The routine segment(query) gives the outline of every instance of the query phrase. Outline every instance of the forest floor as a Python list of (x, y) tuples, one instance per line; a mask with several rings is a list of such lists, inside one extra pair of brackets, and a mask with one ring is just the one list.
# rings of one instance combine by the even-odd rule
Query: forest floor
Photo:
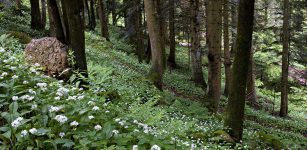
[[(149, 149), (152, 145), (157, 144), (163, 149), (273, 149), (287, 148), (292, 149), (307, 149), (307, 130), (306, 105), (304, 98), (306, 91), (306, 87), (298, 86), (290, 96), (290, 117), (285, 119), (280, 118), (273, 115), (278, 108), (279, 101), (278, 96), (274, 97), (271, 90), (258, 88), (259, 102), (263, 107), (259, 110), (255, 110), (246, 105), (243, 141), (235, 145), (226, 133), (227, 129), (223, 127), (223, 119), (224, 115), (222, 111), (227, 102), (227, 98), (222, 95), (220, 104), (221, 112), (211, 115), (202, 104), (205, 100), (205, 91), (200, 87), (195, 86), (190, 80), (191, 74), (189, 68), (188, 50), (183, 46), (177, 46), (177, 63), (180, 69), (166, 70), (164, 77), (163, 93), (156, 89), (146, 77), (150, 65), (146, 63), (139, 63), (133, 52), (133, 47), (120, 37), (120, 29), (110, 26), (111, 42), (106, 41), (99, 36), (98, 29), (94, 32), (86, 32), (86, 50), (90, 79), (91, 90), (87, 91), (78, 91), (73, 84), (64, 84), (41, 75), (31, 74), (30, 68), (24, 69), (23, 49), (25, 45), (20, 43), (24, 37), (18, 37), (19, 41), (7, 42), (9, 38), (0, 39), (0, 43), (6, 51), (13, 50), (9, 54), (1, 53), (0, 58), (4, 60), (19, 60), (15, 61), (6, 61), (4, 65), (0, 64), (0, 75), (7, 71), (7, 76), (0, 80), (0, 91), (8, 91), (9, 95), (1, 99), (2, 106), (9, 106), (9, 111), (1, 110), (1, 117), (6, 118), (6, 123), (0, 129), (0, 148), (6, 148), (8, 141), (13, 141), (20, 148), (25, 145), (33, 147), (47, 148), (49, 142), (60, 149), (64, 147), (72, 147), (76, 149), (131, 149), (133, 145), (139, 145), (139, 149)], [(21, 32), (30, 35), (32, 39), (44, 36), (44, 32), (36, 31), (29, 29), (29, 13), (22, 17), (14, 17), (9, 13), (1, 13), (0, 33)], [(13, 95), (21, 96), (27, 93), (32, 88), (36, 93), (34, 101), (18, 102), (12, 100)], [(53, 118), (59, 114), (67, 116), (69, 122), (75, 121), (79, 122), (79, 127), (73, 128), (67, 123), (59, 126)], [(7, 128), (13, 120), (8, 116), (22, 116), (28, 120), (17, 129)], [(21, 131), (35, 128), (39, 129), (39, 134), (25, 139), (21, 139)], [(63, 101), (54, 100), (60, 89), (69, 89), (69, 96), (63, 97)], [(45, 113), (49, 107), (59, 106), (61, 111)], [(48, 90), (44, 90), (36, 86), (40, 82), (46, 82)], [(57, 137), (62, 132), (66, 133), (63, 138)], [(68, 101), (75, 97), (80, 97), (80, 100)], [(28, 86), (23, 84), (24, 79), (29, 82)], [(38, 108), (32, 110), (33, 103)], [(17, 81), (14, 75), (20, 76)], [(208, 77), (204, 68), (205, 78)], [(95, 125), (95, 130), (90, 128)], [(94, 119), (88, 119), (91, 115)], [(10, 70), (13, 66), (15, 71)], [(15, 136), (10, 137), (8, 133)], [(6, 42), (11, 44), (2, 44)]]

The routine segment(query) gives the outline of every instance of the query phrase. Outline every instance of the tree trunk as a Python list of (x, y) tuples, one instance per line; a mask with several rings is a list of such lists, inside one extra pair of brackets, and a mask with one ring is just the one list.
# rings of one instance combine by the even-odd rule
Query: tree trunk
[(85, 15), (86, 16), (87, 16), (88, 20), (87, 24), (88, 23), (86, 28), (90, 29), (91, 31), (90, 26), (91, 21), (92, 23), (91, 19), (92, 19), (90, 14), (90, 10), (88, 2), (88, 0), (83, 0), (84, 6), (84, 10), (85, 8), (84, 12), (86, 12)]
[(149, 73), (149, 79), (153, 81), (155, 86), (159, 89), (162, 90), (162, 81), (164, 70), (163, 53), (162, 38), (163, 38), (160, 31), (160, 23), (157, 11), (157, 3), (155, 3), (155, 0), (145, 0), (144, 2), (147, 21), (148, 30), (150, 39), (152, 56), (151, 63), (151, 69)]
[(232, 70), (233, 72), (233, 77), (231, 81), (229, 97), (226, 112), (225, 122), (225, 126), (230, 128), (229, 133), (234, 139), (234, 140), (238, 142), (242, 139), (244, 114), (246, 86), (248, 67), (248, 62), (250, 61), (251, 49), (252, 40), (253, 28), (254, 8), (255, 0), (240, 0), (239, 2), (238, 27), (237, 31), (238, 35), (236, 41), (236, 48), (235, 57)]
[(69, 26), (68, 22), (67, 7), (65, 1), (66, 0), (61, 0), (62, 12), (63, 13), (62, 16), (63, 16), (62, 19), (63, 17), (62, 25), (65, 36), (65, 40), (68, 45), (70, 43), (70, 39)]
[(175, 1), (173, 0), (169, 0), (169, 8), (170, 6), (169, 13), (169, 33), (170, 47), (170, 51), (169, 56), (167, 61), (169, 66), (172, 68), (175, 68), (176, 66), (176, 60), (175, 62), (176, 56), (176, 47), (175, 30), (175, 19), (174, 21), (175, 15), (174, 17), (175, 9)]
[[(66, 7), (66, 11), (68, 18), (68, 28), (70, 36), (70, 45), (74, 53), (74, 61), (76, 62), (74, 65), (74, 69), (78, 70), (86, 79), (88, 76), (87, 71), (87, 67), (85, 51), (85, 44), (84, 23), (84, 8), (82, 0), (76, 0), (72, 1), (64, 0), (65, 6), (69, 6), (70, 7)], [(89, 84), (86, 81), (82, 80), (81, 85)]]
[(63, 43), (68, 43), (65, 41), (65, 37), (64, 33), (61, 19), (59, 11), (56, 0), (47, 0), (48, 6), (50, 11), (50, 15), (49, 13), (51, 19), (53, 20), (51, 21), (50, 22), (50, 26), (54, 27), (53, 28), (53, 32), (52, 30), (51, 32), (55, 33), (56, 38)]
[(49, 36), (52, 37), (56, 37), (57, 35), (56, 36), (56, 31), (55, 22), (52, 15), (52, 11), (49, 3), (48, 0), (47, 1), (47, 8), (48, 12), (49, 24)]
[(223, 30), (224, 42), (224, 58), (225, 76), (225, 84), (224, 95), (227, 96), (228, 96), (230, 83), (231, 77), (231, 60), (230, 56), (229, 35), (229, 0), (224, 0), (223, 11), (223, 21), (224, 26)]
[(284, 9), (283, 28), (283, 43), (282, 62), (282, 68), (281, 87), (281, 100), (280, 113), (280, 117), (286, 117), (288, 114), (288, 77), (289, 59), (289, 42), (290, 38), (289, 27), (289, 0), (284, 0)]
[(136, 41), (136, 50), (139, 62), (141, 62), (144, 58), (144, 43), (143, 39), (142, 24), (142, 18), (141, 1), (139, 0), (134, 0), (134, 6), (136, 10), (135, 11), (135, 17), (134, 21), (135, 21), (134, 25), (134, 29), (136, 33), (135, 37)]
[(90, 0), (90, 6), (89, 4), (90, 10), (90, 14), (89, 14), (91, 19), (89, 27), (90, 30), (95, 30), (96, 24), (95, 9), (94, 4), (95, 6), (94, 1), (95, 0)]
[(39, 0), (30, 0), (31, 8), (31, 28), (34, 29), (38, 30), (42, 30), (41, 18), (41, 14), (39, 4)]
[(22, 15), (21, 6), (21, 0), (17, 0), (15, 1), (16, 5), (16, 10), (18, 14), (18, 15)]
[(212, 112), (216, 112), (218, 108), (218, 104), (220, 99), (221, 91), (221, 48), (222, 26), (222, 0), (209, 0), (207, 10), (208, 8), (208, 25), (207, 23), (208, 31), (208, 46), (209, 50), (208, 57), (209, 62), (208, 77), (208, 90), (207, 94), (209, 103), (208, 109)]
[(191, 9), (191, 52), (191, 58), (192, 64), (191, 62), (192, 75), (192, 79), (195, 83), (196, 84), (201, 86), (205, 88), (206, 84), (204, 80), (202, 68), (202, 52), (200, 42), (200, 23), (201, 23), (199, 15), (200, 15), (199, 6), (199, 0), (192, 0), (190, 1)]
[(41, 0), (41, 6), (42, 14), (41, 12), (42, 17), (41, 15), (41, 20), (42, 28), (44, 29), (46, 25), (46, 21), (47, 11), (46, 4), (46, 0)]
[(109, 38), (108, 25), (106, 16), (105, 11), (104, 4), (102, 0), (98, 0), (99, 15), (101, 26), (101, 36), (105, 38), (108, 42), (110, 40)]
[(257, 97), (256, 93), (255, 78), (254, 69), (254, 65), (253, 52), (251, 52), (250, 59), (248, 65), (249, 65), (248, 69), (247, 78), (247, 88), (246, 97), (246, 101), (248, 101), (253, 108), (257, 108), (258, 109)]
[(236, 36), (237, 32), (236, 34), (237, 26), (237, 6), (238, 0), (230, 0), (232, 1), (231, 10), (231, 29), (232, 27), (231, 34), (231, 53), (230, 53), (232, 57), (232, 55), (233, 51), (234, 52), (236, 40)]
[(167, 31), (166, 18), (164, 13), (163, 10), (165, 6), (165, 1), (163, 0), (155, 0), (157, 1), (156, 4), (157, 2), (156, 9), (158, 10), (156, 10), (158, 14), (159, 25), (160, 29), (159, 31), (162, 39), (161, 40), (162, 51), (163, 55), (162, 53), (163, 59), (163, 66), (166, 67), (166, 56), (165, 52), (166, 42), (166, 35), (167, 35), (166, 33)]

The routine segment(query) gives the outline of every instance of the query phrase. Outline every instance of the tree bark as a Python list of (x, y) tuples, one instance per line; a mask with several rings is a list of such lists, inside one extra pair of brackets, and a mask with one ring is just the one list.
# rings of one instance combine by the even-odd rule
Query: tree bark
[(195, 84), (205, 87), (206, 85), (203, 75), (202, 66), (202, 52), (200, 42), (200, 23), (201, 23), (199, 15), (200, 15), (199, 6), (199, 0), (192, 0), (190, 1), (191, 9), (191, 33), (191, 58), (192, 64), (191, 62), (192, 75), (192, 79), (195, 83)]
[[(78, 71), (86, 78), (88, 77), (85, 50), (85, 44), (84, 23), (84, 10), (83, 1), (81, 0), (76, 0), (72, 1), (64, 0), (65, 6), (69, 6), (70, 7), (66, 7), (66, 11), (68, 18), (68, 28), (70, 36), (70, 45), (74, 53), (74, 60), (76, 63), (74, 64), (74, 68)], [(84, 85), (89, 84), (86, 81), (82, 80), (81, 85)]]
[(224, 58), (225, 76), (225, 82), (224, 95), (227, 96), (228, 96), (230, 83), (231, 77), (231, 64), (232, 64), (230, 56), (229, 35), (229, 0), (224, 0), (223, 11), (223, 21), (224, 26), (223, 27), (224, 45)]
[(209, 62), (208, 77), (208, 90), (207, 94), (209, 103), (208, 107), (211, 112), (215, 112), (217, 111), (221, 93), (221, 48), (222, 26), (222, 0), (209, 0), (207, 9), (208, 9), (208, 17), (207, 21), (208, 21), (207, 25), (208, 29), (208, 46), (209, 50), (208, 57)]
[(173, 0), (169, 0), (169, 8), (170, 6), (169, 13), (169, 30), (170, 50), (169, 56), (167, 61), (169, 66), (172, 68), (175, 68), (176, 66), (176, 47), (175, 30), (175, 19), (174, 21), (175, 15), (174, 17), (175, 9), (175, 1)]
[(226, 112), (225, 122), (225, 126), (230, 128), (229, 133), (237, 142), (241, 140), (243, 131), (244, 114), (246, 86), (248, 68), (249, 68), (248, 64), (250, 60), (252, 40), (253, 28), (254, 8), (255, 0), (240, 0), (239, 3), (238, 26), (237, 31), (238, 35), (236, 41), (235, 57), (233, 65), (233, 77), (231, 81), (231, 85), (227, 107)]
[(38, 30), (42, 30), (41, 15), (39, 4), (39, 0), (30, 0), (31, 10), (31, 28), (34, 29)]
[(63, 13), (62, 16), (63, 16), (62, 19), (63, 17), (62, 25), (65, 37), (65, 40), (68, 45), (70, 42), (70, 37), (69, 28), (68, 19), (67, 10), (67, 6), (65, 5), (68, 5), (64, 2), (67, 0), (61, 0), (62, 12)]
[(105, 11), (104, 4), (102, 0), (98, 0), (99, 15), (101, 26), (101, 36), (105, 38), (108, 42), (110, 39), (109, 40), (108, 24)]
[(90, 6), (89, 4), (90, 10), (90, 14), (89, 14), (91, 19), (89, 27), (90, 30), (95, 30), (96, 24), (95, 9), (94, 4), (95, 6), (94, 1), (95, 0), (90, 0)]
[(152, 55), (151, 64), (151, 69), (148, 76), (150, 80), (152, 80), (154, 84), (158, 89), (162, 90), (162, 80), (164, 71), (163, 54), (162, 38), (163, 38), (160, 31), (160, 23), (157, 11), (157, 3), (155, 3), (155, 0), (144, 0), (147, 23), (151, 46), (151, 57)]
[(134, 0), (134, 5), (136, 10), (135, 11), (135, 18), (134, 29), (136, 33), (135, 40), (136, 38), (136, 50), (139, 62), (141, 62), (144, 58), (144, 43), (143, 39), (142, 24), (142, 18), (141, 1), (139, 0)]
[(255, 82), (254, 65), (253, 52), (251, 52), (250, 59), (248, 65), (249, 65), (248, 69), (247, 78), (247, 88), (246, 97), (246, 101), (248, 101), (253, 108), (257, 108), (258, 110), (257, 96)]
[(290, 22), (289, 19), (290, 18), (289, 11), (289, 0), (284, 0), (284, 4), (283, 2), (284, 8), (283, 29), (283, 43), (282, 62), (282, 68), (281, 87), (281, 100), (280, 113), (280, 117), (284, 117), (288, 116), (288, 80), (289, 56), (289, 42), (290, 38), (289, 27)]
[(41, 14), (41, 20), (42, 28), (44, 29), (46, 25), (47, 10), (46, 4), (46, 0), (41, 0), (41, 9), (42, 13)]
[(48, 5), (50, 12), (50, 14), (49, 14), (52, 21), (50, 21), (50, 26), (54, 27), (53, 28), (51, 32), (55, 33), (56, 38), (60, 41), (65, 44), (68, 43), (65, 41), (65, 37), (64, 33), (61, 19), (59, 11), (56, 0), (47, 0)]

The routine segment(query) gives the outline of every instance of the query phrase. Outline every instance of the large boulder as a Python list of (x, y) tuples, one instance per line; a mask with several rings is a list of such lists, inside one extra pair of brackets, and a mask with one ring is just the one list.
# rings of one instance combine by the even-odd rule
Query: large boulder
[(46, 73), (51, 76), (54, 77), (62, 79), (66, 79), (69, 77), (70, 73), (69, 65), (68, 60), (68, 47), (60, 42), (60, 41), (53, 37), (44, 37), (46, 38), (37, 39), (33, 39), (26, 47), (25, 52), (25, 56), (27, 61), (32, 64), (36, 63), (40, 64)]

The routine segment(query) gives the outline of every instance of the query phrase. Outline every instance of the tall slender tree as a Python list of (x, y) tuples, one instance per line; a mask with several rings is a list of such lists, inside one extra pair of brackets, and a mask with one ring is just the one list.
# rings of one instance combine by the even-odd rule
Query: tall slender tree
[(90, 0), (89, 10), (90, 8), (90, 14), (89, 14), (91, 19), (89, 23), (89, 26), (90, 30), (95, 30), (96, 24), (95, 9), (93, 8), (95, 8), (94, 4), (95, 6), (94, 0)]
[(222, 0), (209, 0), (208, 2), (207, 9), (208, 15), (207, 13), (208, 20), (207, 18), (208, 46), (209, 50), (208, 57), (209, 62), (208, 77), (208, 90), (207, 94), (209, 102), (209, 106), (208, 107), (210, 111), (215, 112), (217, 111), (219, 101), (221, 93), (221, 49), (222, 27)]
[(200, 42), (201, 35), (200, 34), (200, 25), (201, 21), (199, 15), (200, 15), (200, 11), (199, 6), (200, 8), (199, 1), (200, 0), (190, 0), (191, 14), (191, 58), (192, 64), (191, 62), (192, 76), (192, 80), (198, 85), (205, 87), (206, 85), (203, 75), (202, 66), (202, 52)]
[(31, 27), (32, 29), (41, 30), (43, 29), (41, 19), (41, 13), (40, 9), (39, 0), (30, 0), (31, 10)]
[[(65, 6), (69, 6), (70, 7), (66, 7), (67, 16), (69, 16), (67, 22), (68, 20), (68, 28), (70, 36), (70, 45), (74, 53), (74, 61), (76, 62), (74, 65), (74, 69), (78, 70), (86, 79), (88, 76), (87, 71), (87, 67), (85, 51), (85, 47), (84, 20), (84, 11), (83, 0), (76, 0), (72, 1), (64, 0)], [(87, 82), (83, 80), (82, 81), (82, 85), (87, 84)]]
[(229, 37), (229, 0), (223, 0), (224, 4), (223, 5), (223, 27), (224, 51), (224, 58), (225, 76), (225, 82), (224, 95), (228, 96), (230, 83), (231, 77), (231, 61), (230, 54)]
[(249, 66), (248, 64), (250, 60), (251, 52), (252, 38), (253, 30), (254, 10), (255, 0), (239, 0), (238, 22), (238, 26), (237, 31), (238, 35), (236, 39), (235, 56), (232, 71), (233, 71), (233, 76), (231, 81), (230, 90), (226, 112), (225, 125), (230, 128), (229, 133), (237, 142), (242, 139), (243, 128), (244, 116), (245, 98), (246, 88), (247, 74)]
[(280, 114), (278, 114), (282, 117), (286, 117), (288, 114), (288, 80), (289, 56), (289, 41), (290, 37), (289, 28), (289, 17), (290, 19), (289, 10), (289, 0), (284, 0), (283, 5), (284, 12), (283, 23), (283, 45), (282, 60), (282, 64), (281, 91), (281, 99)]
[(46, 25), (46, 22), (47, 18), (46, 20), (47, 14), (47, 9), (46, 0), (41, 0), (41, 24), (43, 29), (44, 29)]
[(175, 0), (169, 0), (169, 39), (170, 43), (169, 48), (170, 46), (170, 52), (167, 60), (168, 64), (171, 68), (175, 68), (176, 66), (176, 43), (175, 34), (176, 36), (175, 29)]
[(157, 4), (155, 0), (144, 0), (147, 23), (150, 40), (151, 50), (151, 68), (148, 77), (153, 81), (155, 86), (159, 89), (162, 90), (162, 82), (164, 70), (163, 54), (162, 38), (163, 38), (160, 31), (160, 23), (157, 11)]
[(65, 36), (64, 32), (60, 15), (56, 0), (47, 0), (48, 5), (50, 12), (49, 11), (50, 19), (53, 21), (50, 21), (50, 26), (53, 27), (51, 31), (53, 33), (55, 33), (56, 38), (63, 43), (68, 43), (65, 40)]
[(110, 40), (109, 35), (108, 26), (107, 17), (105, 12), (105, 8), (103, 0), (98, 0), (99, 17), (100, 18), (101, 30), (101, 36), (105, 38), (105, 39), (109, 41)]

